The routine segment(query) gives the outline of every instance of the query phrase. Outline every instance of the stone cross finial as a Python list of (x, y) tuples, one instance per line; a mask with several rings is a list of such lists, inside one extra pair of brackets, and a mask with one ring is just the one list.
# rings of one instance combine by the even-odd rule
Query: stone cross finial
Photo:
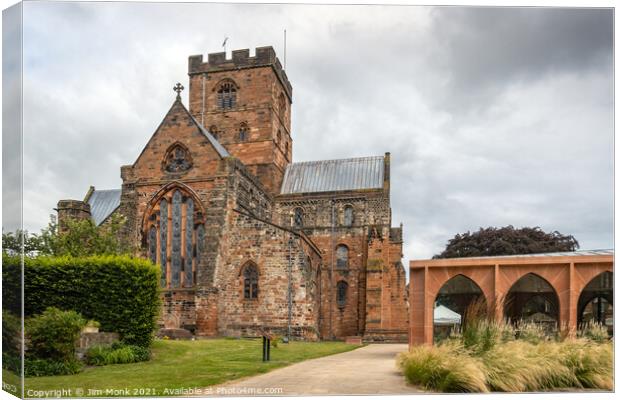
[(183, 89), (184, 91), (184, 87), (179, 83), (177, 83), (173, 88), (174, 91), (177, 92), (177, 98), (180, 98), (180, 94)]

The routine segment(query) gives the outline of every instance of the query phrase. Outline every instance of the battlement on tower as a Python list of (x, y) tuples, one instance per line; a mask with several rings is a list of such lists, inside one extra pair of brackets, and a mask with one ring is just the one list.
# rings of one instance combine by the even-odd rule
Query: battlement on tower
[(196, 74), (218, 72), (248, 68), (271, 66), (285, 89), (290, 100), (292, 101), (292, 87), (282, 66), (276, 55), (275, 51), (272, 46), (256, 47), (254, 57), (250, 57), (250, 49), (232, 50), (232, 59), (227, 59), (225, 52), (213, 53), (207, 54), (207, 62), (203, 62), (203, 55), (193, 55), (189, 57), (188, 64), (188, 73), (190, 76)]

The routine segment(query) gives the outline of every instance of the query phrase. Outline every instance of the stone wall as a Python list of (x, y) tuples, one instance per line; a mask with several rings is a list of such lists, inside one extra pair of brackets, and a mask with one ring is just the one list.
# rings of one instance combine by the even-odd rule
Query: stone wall
[(100, 345), (102, 346), (106, 345), (110, 345), (115, 342), (119, 341), (119, 334), (112, 332), (82, 332), (79, 338), (76, 342), (75, 346), (76, 350), (76, 357), (79, 359), (83, 359), (88, 349), (94, 346)]
[(402, 257), (402, 234), (398, 228), (384, 229), (371, 228), (368, 250), (367, 272), (366, 323), (364, 337), (365, 341), (389, 341), (406, 342), (408, 326), (408, 311), (406, 293), (406, 280), (405, 271), (401, 261)]
[[(301, 229), (320, 249), (323, 262), (321, 273), (321, 337), (326, 338), (343, 338), (347, 336), (364, 335), (366, 341), (406, 341), (408, 316), (405, 288), (406, 281), (404, 269), (401, 262), (402, 254), (402, 228), (390, 228), (391, 214), (388, 191), (389, 183), (384, 189), (346, 192), (281, 195), (276, 198), (275, 213), (281, 225), (293, 227), (295, 208), (303, 209), (303, 225)], [(348, 268), (338, 268), (335, 251), (339, 245), (345, 245), (349, 251)], [(337, 303), (337, 288), (340, 281), (348, 283), (345, 305)], [(346, 207), (353, 207), (353, 224), (345, 227), (344, 211)]]
[[(262, 328), (279, 335), (286, 335), (290, 326), (292, 337), (308, 339), (318, 339), (319, 287), (317, 275), (321, 264), (321, 257), (313, 242), (302, 234), (280, 226), (271, 222), (272, 201), (259, 181), (240, 163), (230, 163), (231, 178), (229, 182), (227, 215), (223, 235), (226, 239), (222, 244), (214, 286), (218, 288), (217, 326), (220, 334), (228, 336), (257, 336)], [(259, 293), (257, 299), (245, 299), (243, 292), (243, 269), (250, 264), (257, 266), (259, 277)], [(291, 298), (289, 307), (289, 284)]]
[(90, 219), (91, 215), (90, 210), (90, 206), (87, 202), (78, 200), (61, 200), (57, 202), (58, 227), (60, 232), (66, 231), (67, 227), (67, 221), (72, 220), (81, 220)]

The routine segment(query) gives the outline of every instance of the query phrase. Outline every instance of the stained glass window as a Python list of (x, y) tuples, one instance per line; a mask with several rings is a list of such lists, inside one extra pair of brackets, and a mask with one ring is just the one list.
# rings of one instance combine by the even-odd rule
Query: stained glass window
[(147, 245), (146, 252), (148, 257), (154, 262), (159, 261), (161, 272), (161, 286), (165, 288), (193, 287), (196, 280), (196, 271), (199, 265), (199, 261), (205, 250), (204, 242), (205, 238), (204, 216), (196, 199), (185, 190), (178, 188), (165, 193), (158, 202), (154, 204), (147, 215), (151, 215), (144, 233)]

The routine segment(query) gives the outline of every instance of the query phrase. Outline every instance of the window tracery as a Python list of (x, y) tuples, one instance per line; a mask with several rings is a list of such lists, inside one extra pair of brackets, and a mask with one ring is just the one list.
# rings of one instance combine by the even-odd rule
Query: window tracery
[(183, 146), (178, 143), (170, 147), (166, 154), (164, 161), (164, 169), (166, 172), (175, 173), (184, 172), (190, 169), (192, 165), (191, 157), (188, 150)]
[(192, 195), (182, 188), (174, 187), (166, 192), (156, 201), (152, 204), (144, 231), (146, 235), (148, 255), (151, 261), (159, 265), (161, 269), (161, 287), (166, 288), (193, 287), (195, 280), (195, 272), (201, 256), (204, 252), (205, 231), (204, 226), (204, 217)]

